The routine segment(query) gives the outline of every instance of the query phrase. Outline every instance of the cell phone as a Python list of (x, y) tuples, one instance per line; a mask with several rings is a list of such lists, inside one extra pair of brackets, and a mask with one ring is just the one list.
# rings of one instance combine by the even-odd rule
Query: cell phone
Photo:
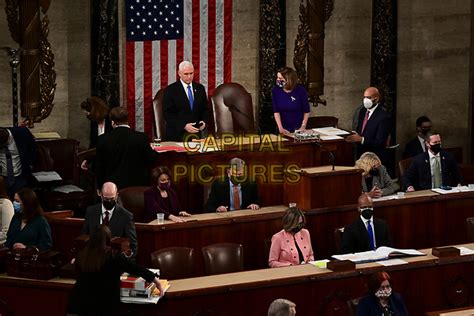
[(201, 122), (197, 122), (192, 126), (198, 129), (204, 124)]
[(442, 186), (441, 184), (440, 189), (445, 190), (450, 190), (453, 188), (451, 186), (443, 185)]

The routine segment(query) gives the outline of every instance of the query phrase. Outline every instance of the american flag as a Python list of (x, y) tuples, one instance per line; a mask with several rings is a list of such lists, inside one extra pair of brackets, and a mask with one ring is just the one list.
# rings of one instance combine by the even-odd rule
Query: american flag
[(213, 94), (214, 89), (222, 83), (231, 81), (232, 19), (232, 0), (126, 0), (126, 89), (127, 104), (129, 111), (129, 122), (132, 128), (147, 133), (150, 137), (153, 133), (153, 110), (152, 106), (153, 98), (160, 89), (177, 80), (178, 64), (183, 60), (189, 60), (194, 64), (195, 70), (194, 80), (199, 82), (205, 86), (209, 96)]

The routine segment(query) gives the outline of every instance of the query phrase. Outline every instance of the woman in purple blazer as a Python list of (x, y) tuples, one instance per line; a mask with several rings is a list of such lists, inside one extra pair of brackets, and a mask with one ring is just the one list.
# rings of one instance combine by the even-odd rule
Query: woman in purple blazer
[(156, 219), (156, 213), (164, 213), (164, 218), (176, 222), (184, 222), (184, 220), (178, 216), (190, 216), (189, 213), (180, 210), (180, 205), (176, 191), (171, 186), (170, 178), (171, 178), (169, 169), (165, 167), (157, 167), (152, 172), (152, 186), (144, 193), (145, 207), (145, 220), (151, 221)]
[(276, 85), (272, 90), (272, 105), (274, 114), (274, 118), (280, 134), (285, 134), (292, 133), (296, 130), (301, 129), (306, 129), (307, 121), (309, 117), (310, 110), (307, 92), (302, 85), (297, 84), (298, 79), (296, 71), (289, 67), (284, 67), (277, 72)]
[(283, 217), (283, 230), (273, 235), (269, 256), (269, 267), (277, 267), (303, 264), (314, 260), (314, 256), (310, 238), (309, 231), (303, 228), (306, 222), (303, 212), (296, 207), (292, 207), (288, 209)]

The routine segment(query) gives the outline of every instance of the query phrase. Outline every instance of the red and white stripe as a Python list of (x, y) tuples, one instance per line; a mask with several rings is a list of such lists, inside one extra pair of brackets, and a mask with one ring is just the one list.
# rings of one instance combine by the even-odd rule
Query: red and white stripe
[(184, 0), (184, 39), (141, 42), (127, 42), (125, 47), (126, 61), (126, 96), (129, 113), (129, 122), (132, 128), (152, 136), (153, 132), (153, 113), (152, 104), (153, 98), (159, 90), (174, 82), (178, 79), (178, 64), (183, 60), (189, 60), (194, 64), (195, 70), (194, 80), (204, 85), (210, 97), (218, 85), (231, 81), (232, 71), (231, 53), (232, 49), (232, 0)]

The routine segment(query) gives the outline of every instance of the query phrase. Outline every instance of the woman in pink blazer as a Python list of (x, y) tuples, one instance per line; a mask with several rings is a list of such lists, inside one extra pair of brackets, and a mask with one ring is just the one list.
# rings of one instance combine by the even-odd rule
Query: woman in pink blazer
[(283, 230), (273, 235), (269, 256), (269, 267), (278, 267), (303, 264), (314, 260), (314, 256), (310, 238), (309, 231), (303, 228), (306, 222), (302, 211), (295, 207), (291, 207), (286, 212), (282, 219), (283, 223)]

